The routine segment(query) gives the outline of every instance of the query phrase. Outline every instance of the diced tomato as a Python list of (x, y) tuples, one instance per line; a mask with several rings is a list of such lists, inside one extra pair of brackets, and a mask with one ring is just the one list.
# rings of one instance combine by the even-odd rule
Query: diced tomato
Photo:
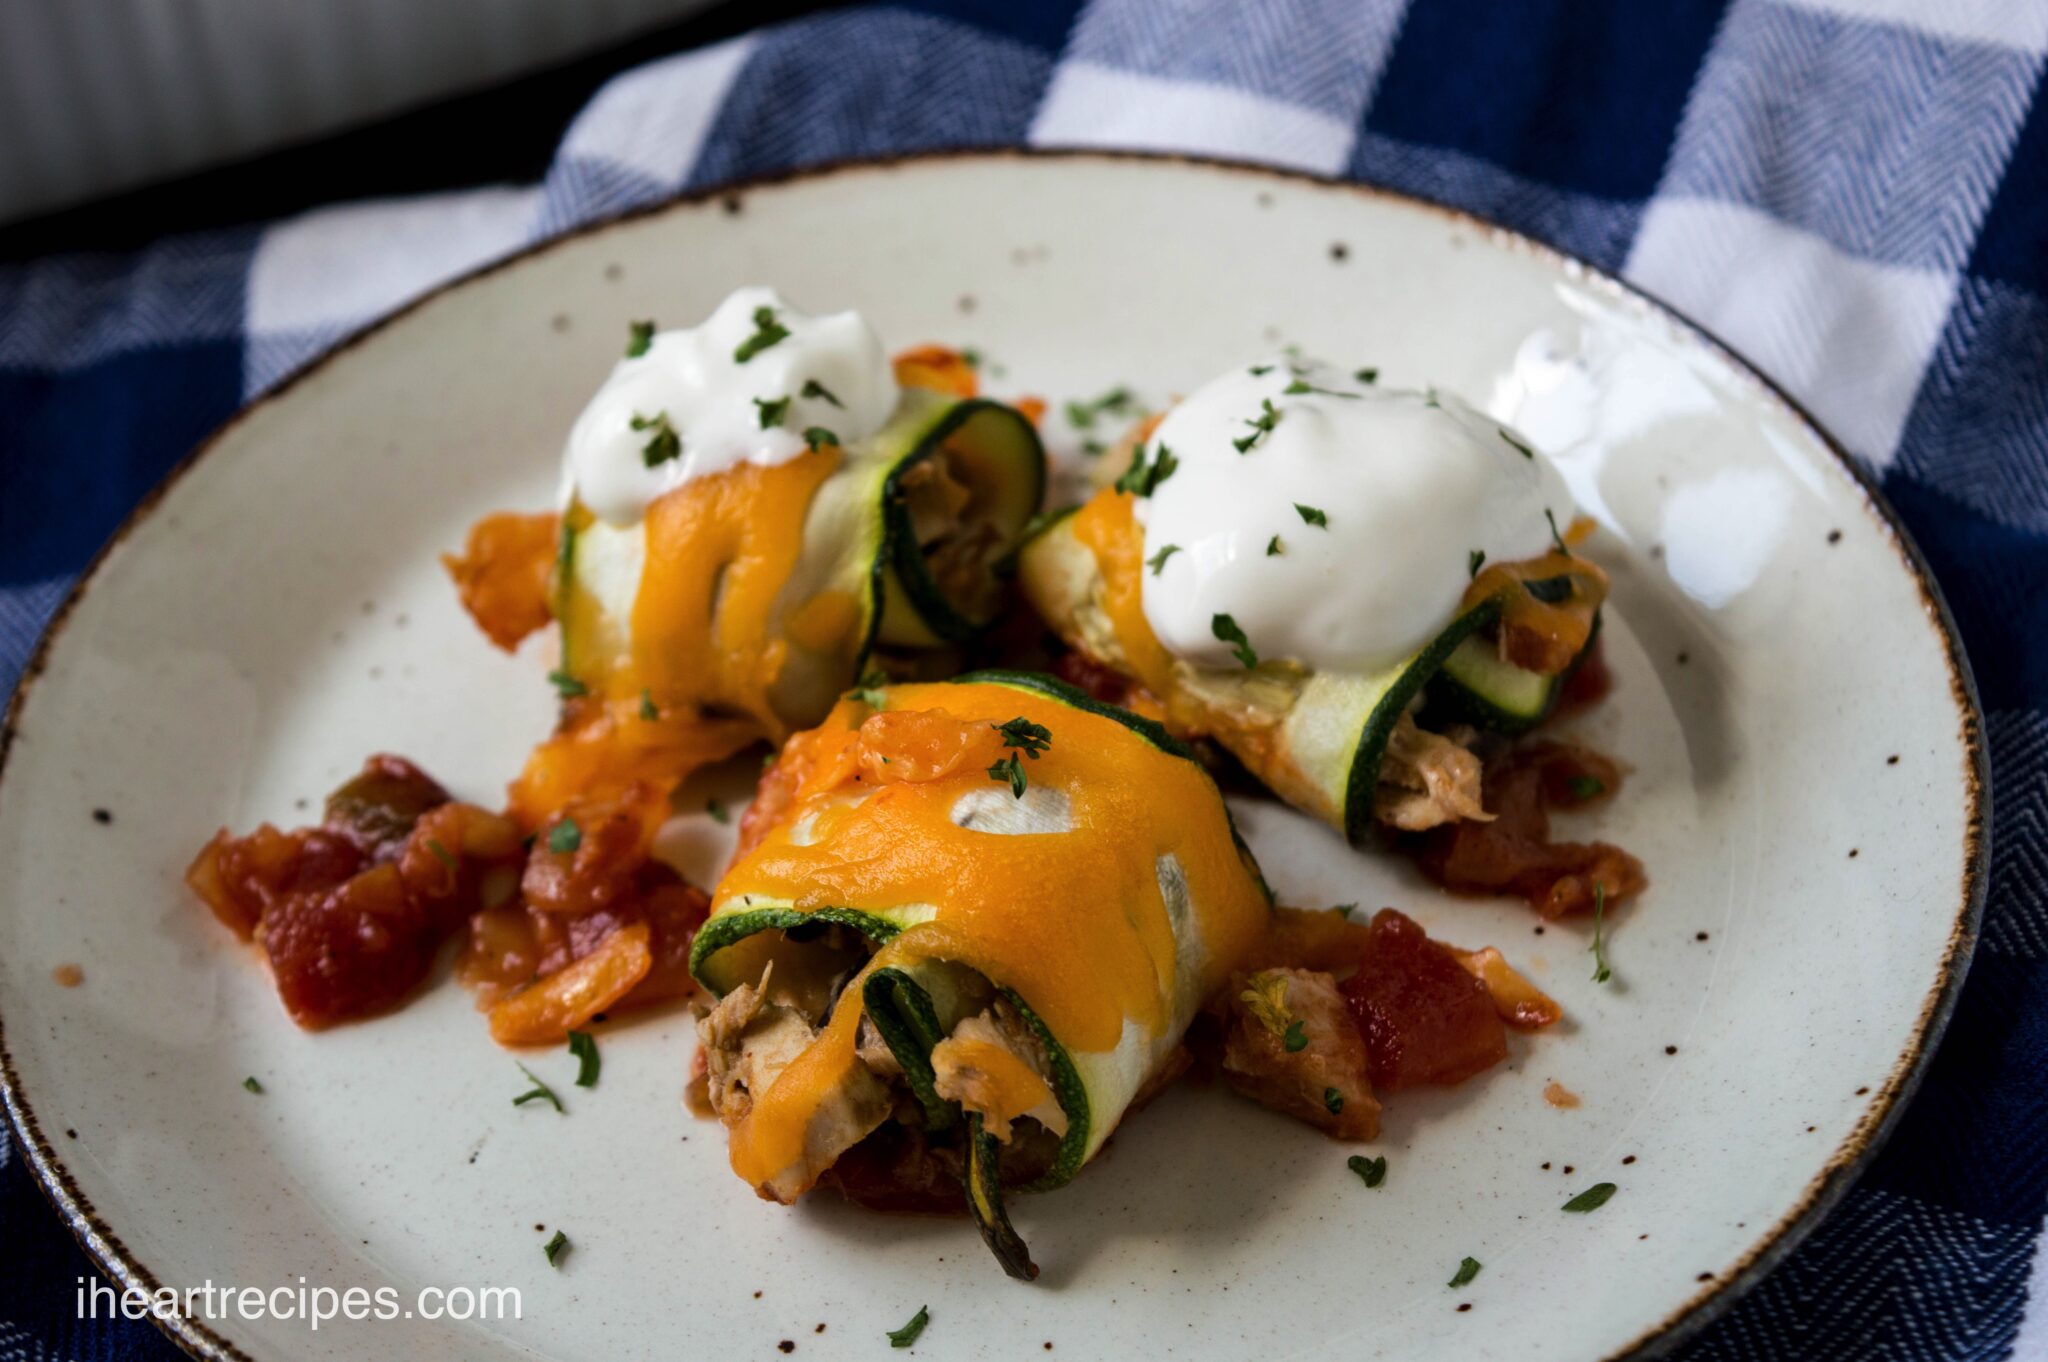
[(630, 809), (574, 811), (543, 828), (537, 835), (520, 884), (527, 903), (536, 910), (581, 918), (629, 894), (640, 867), (646, 862), (649, 834), (645, 820)]
[(1524, 743), (1489, 764), (1484, 779), (1484, 805), (1496, 815), (1491, 822), (1461, 822), (1434, 829), (1412, 842), (1418, 866), (1435, 881), (1454, 892), (1520, 895), (1548, 919), (1592, 911), (1602, 899), (1609, 909), (1641, 892), (1648, 882), (1641, 862), (1618, 846), (1602, 843), (1551, 842), (1548, 809), (1577, 807), (1612, 796), (1622, 779), (1615, 763), (1582, 749), (1550, 741)]
[(197, 855), (186, 880), (228, 928), (260, 945), (269, 961), (280, 998), (300, 1026), (318, 1028), (382, 1013), (402, 1003), (429, 974), (441, 944), (482, 900), (490, 883), (509, 895), (512, 869), (522, 853), (518, 828), (497, 814), (449, 801), (446, 791), (410, 763), (393, 756), (375, 756), (329, 799), (325, 825), (285, 832), (266, 824), (240, 839), (223, 830)]
[(1357, 973), (1338, 986), (1365, 1041), (1373, 1085), (1390, 1091), (1422, 1084), (1456, 1084), (1506, 1058), (1505, 1031), (1486, 986), (1465, 969), (1445, 947), (1431, 941), (1420, 926), (1396, 910), (1387, 907), (1373, 917), (1367, 948)]
[(587, 1025), (593, 1017), (619, 1002), (644, 978), (651, 966), (647, 925), (636, 923), (614, 930), (594, 949), (575, 962), (532, 983), (491, 1007), (490, 1024), (493, 1038), (505, 1045), (560, 1044), (570, 1030)]
[(271, 964), (278, 992), (289, 1013), (300, 1025), (312, 1028), (383, 1013), (399, 1005), (428, 974), (445, 930), (429, 907), (409, 897), (396, 867), (384, 863), (353, 876), (325, 892), (286, 895), (265, 914), (258, 935)]
[(617, 929), (638, 923), (648, 927), (649, 970), (611, 1007), (617, 1011), (687, 996), (695, 988), (687, 963), (696, 932), (708, 915), (709, 898), (662, 863), (647, 860), (636, 868), (626, 889), (601, 906), (580, 914), (541, 910), (517, 902), (480, 912), (471, 919), (469, 937), (457, 968), (460, 979), (477, 992), (480, 1005), (491, 1007), (511, 991), (554, 975), (599, 949)]
[(1588, 708), (1606, 697), (1613, 688), (1612, 673), (1605, 659), (1603, 638), (1596, 636), (1562, 687), (1551, 718)]
[(396, 854), (423, 815), (450, 802), (449, 793), (407, 759), (389, 754), (376, 754), (367, 759), (359, 773), (329, 795), (324, 806), (323, 826), (330, 831), (349, 837), (370, 858), (384, 860)]
[(1096, 699), (1105, 703), (1124, 705), (1134, 683), (1117, 671), (1094, 661), (1078, 650), (1071, 650), (1060, 655), (1053, 665), (1054, 673)]

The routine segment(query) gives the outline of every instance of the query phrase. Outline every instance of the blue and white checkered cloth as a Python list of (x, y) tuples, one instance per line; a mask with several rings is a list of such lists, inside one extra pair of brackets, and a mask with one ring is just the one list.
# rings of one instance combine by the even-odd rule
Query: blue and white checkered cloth
[[(931, 0), (827, 13), (642, 67), (609, 83), (568, 130), (543, 185), (331, 207), (266, 227), (169, 239), (132, 256), (57, 258), (0, 270), (0, 692), (12, 686), (46, 620), (93, 551), (169, 465), (234, 408), (348, 332), (446, 277), (564, 228), (690, 187), (834, 158), (966, 144), (1087, 144), (1203, 152), (1365, 179), (1445, 200), (1563, 246), (1667, 299), (1742, 350), (1811, 407), (1876, 474), (1933, 563), (1964, 633), (1987, 707), (1996, 793), (1995, 862), (1982, 944), (1949, 1033), (1918, 1097), (1882, 1155), (1808, 1243), (1682, 1353), (1687, 1358), (1911, 1359), (2048, 1358), (2048, 1258), (2034, 1255), (2048, 1191), (2048, 94), (2047, 0)], [(0, 1360), (175, 1356), (147, 1324), (77, 1323), (72, 1282), (87, 1267), (0, 1138)]]

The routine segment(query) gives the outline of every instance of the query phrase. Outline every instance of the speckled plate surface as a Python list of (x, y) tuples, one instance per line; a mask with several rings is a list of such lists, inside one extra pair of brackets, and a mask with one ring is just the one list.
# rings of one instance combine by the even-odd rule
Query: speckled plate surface
[[(328, 1323), (220, 1318), (177, 1326), (202, 1354), (294, 1358), (875, 1357), (918, 1305), (931, 1308), (924, 1357), (1595, 1358), (1666, 1345), (1784, 1251), (1840, 1189), (1910, 1087), (1966, 965), (1981, 890), (1987, 791), (1970, 684), (1944, 614), (1896, 525), (1818, 431), (1724, 351), (1639, 295), (1526, 241), (1415, 201), (1247, 169), (1139, 158), (994, 154), (848, 166), (667, 207), (575, 237), (445, 290), (354, 343), (235, 420), (99, 562), (18, 697), (0, 785), (0, 1001), (9, 1107), (23, 1151), (115, 1277), (142, 1284), (366, 1287), (519, 1287), (519, 1320)], [(548, 503), (562, 434), (637, 316), (693, 321), (735, 285), (758, 280), (810, 309), (862, 308), (894, 347), (932, 339), (981, 349), (994, 390), (1076, 398), (1125, 382), (1154, 402), (1280, 343), (1464, 393), (1552, 449), (1602, 530), (1590, 548), (1615, 576), (1608, 637), (1617, 690), (1578, 730), (1634, 768), (1620, 806), (1574, 824), (1641, 854), (1654, 887), (1611, 926), (1612, 983), (1596, 986), (1581, 926), (1540, 928), (1522, 906), (1456, 900), (1275, 805), (1243, 800), (1238, 816), (1286, 902), (1397, 904), (1458, 945), (1498, 944), (1564, 1004), (1569, 1019), (1477, 1082), (1388, 1102), (1385, 1185), (1365, 1190), (1338, 1145), (1217, 1090), (1182, 1087), (1140, 1114), (1075, 1186), (1016, 1207), (1045, 1277), (1033, 1288), (1004, 1280), (964, 1221), (877, 1218), (837, 1204), (765, 1205), (726, 1169), (721, 1134), (677, 1105), (692, 1042), (686, 1015), (606, 1032), (601, 1086), (574, 1090), (565, 1054), (526, 1059), (567, 1094), (568, 1115), (510, 1102), (525, 1083), (452, 984), (392, 1018), (314, 1037), (288, 1025), (263, 972), (179, 887), (181, 867), (215, 826), (293, 821), (372, 749), (409, 753), (463, 795), (490, 801), (551, 717), (545, 646), (503, 657), (464, 621), (434, 559), (482, 511)], [(727, 831), (700, 815), (674, 830), (684, 860), (715, 873)], [(1566, 1199), (1599, 1180), (1620, 1188), (1596, 1214), (1562, 1214)], [(558, 1271), (540, 1249), (558, 1227), (575, 1242)], [(1468, 1254), (1485, 1269), (1461, 1291), (1444, 1285)], [(1553, 1079), (1583, 1098), (1575, 1110), (1545, 1104)]]

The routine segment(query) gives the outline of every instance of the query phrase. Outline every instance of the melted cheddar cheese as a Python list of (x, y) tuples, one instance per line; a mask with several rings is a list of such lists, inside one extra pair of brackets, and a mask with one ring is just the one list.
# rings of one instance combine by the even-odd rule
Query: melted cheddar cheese
[[(712, 915), (744, 911), (756, 899), (809, 911), (834, 905), (886, 916), (922, 916), (872, 956), (866, 970), (921, 960), (955, 961), (1018, 993), (1070, 1052), (1109, 1052), (1132, 1026), (1154, 1037), (1185, 1021), (1198, 999), (1220, 986), (1265, 931), (1270, 911), (1265, 894), (1234, 838), (1219, 792), (1198, 764), (1160, 750), (1118, 721), (1033, 692), (995, 684), (893, 686), (881, 715), (848, 697), (820, 728), (794, 738), (782, 761), (798, 763), (806, 774), (781, 816), (730, 869), (714, 896)], [(731, 1134), (734, 1171), (759, 1188), (799, 1161), (811, 1115), (858, 1063), (859, 979), (843, 991), (824, 1033), (763, 1092)], [(1022, 762), (1031, 788), (1062, 796), (1069, 824), (1064, 831), (993, 833), (956, 822), (962, 802), (1012, 794), (981, 765), (986, 735), (1015, 717), (1041, 725), (1052, 734), (1048, 750)], [(1162, 879), (1186, 884), (1170, 905)], [(954, 752), (973, 752), (971, 763), (944, 760)]]

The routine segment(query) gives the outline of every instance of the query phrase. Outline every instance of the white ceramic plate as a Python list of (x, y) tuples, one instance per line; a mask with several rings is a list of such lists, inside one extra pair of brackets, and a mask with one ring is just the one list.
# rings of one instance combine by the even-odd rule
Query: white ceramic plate
[[(523, 1319), (488, 1323), (211, 1320), (178, 1326), (195, 1351), (268, 1359), (733, 1356), (875, 1357), (918, 1305), (932, 1310), (922, 1356), (1055, 1356), (1588, 1358), (1667, 1344), (1780, 1254), (1840, 1190), (1911, 1086), (1965, 967), (1981, 891), (1986, 794), (1976, 714), (1960, 651), (1910, 545), (1825, 437), (1722, 348), (1618, 283), (1503, 231), (1411, 200), (1249, 169), (1139, 158), (990, 154), (843, 167), (667, 207), (576, 236), (447, 289), (366, 335), (238, 418), (129, 527), (88, 578), (18, 696), (0, 796), (0, 994), (8, 1100), (21, 1146), (93, 1252), (125, 1283), (397, 1287), (518, 1286)], [(569, 1116), (509, 1102), (525, 1085), (457, 987), (443, 986), (394, 1018), (313, 1037), (287, 1024), (264, 973), (179, 886), (181, 867), (215, 826), (293, 821), (373, 749), (409, 753), (463, 795), (490, 801), (552, 715), (544, 648), (500, 656), (463, 619), (434, 559), (482, 511), (548, 503), (563, 431), (618, 354), (629, 318), (694, 321), (735, 285), (760, 280), (811, 309), (860, 307), (894, 346), (931, 339), (979, 347), (998, 391), (1075, 398), (1126, 382), (1154, 402), (1280, 343), (1467, 394), (1556, 452), (1603, 531), (1593, 549), (1615, 576), (1607, 645), (1619, 685), (1582, 732), (1635, 768), (1626, 796), (1588, 828), (1641, 854), (1654, 887), (1612, 926), (1613, 984), (1594, 985), (1583, 927), (1537, 928), (1525, 907), (1454, 900), (1271, 803), (1237, 809), (1283, 901), (1400, 905), (1456, 944), (1499, 943), (1565, 1005), (1569, 1020), (1478, 1081), (1388, 1103), (1385, 1186), (1366, 1191), (1335, 1144), (1218, 1090), (1180, 1089), (1141, 1114), (1076, 1186), (1016, 1207), (1045, 1278), (1031, 1289), (1003, 1279), (965, 1222), (875, 1217), (829, 1201), (788, 1210), (759, 1202), (727, 1169), (720, 1132), (677, 1106), (691, 1045), (686, 1016), (608, 1032), (601, 1087), (572, 1089), (566, 1055), (527, 1058), (567, 1094)], [(725, 833), (698, 818), (679, 837), (708, 873)], [(1597, 1214), (1560, 1213), (1569, 1196), (1603, 1179), (1621, 1188)], [(540, 1250), (557, 1227), (576, 1245), (557, 1271)], [(1467, 1254), (1485, 1263), (1470, 1287), (1444, 1285)], [(1576, 1111), (1545, 1105), (1552, 1079), (1584, 1098)], [(51, 969), (75, 961), (85, 984), (59, 988)]]

